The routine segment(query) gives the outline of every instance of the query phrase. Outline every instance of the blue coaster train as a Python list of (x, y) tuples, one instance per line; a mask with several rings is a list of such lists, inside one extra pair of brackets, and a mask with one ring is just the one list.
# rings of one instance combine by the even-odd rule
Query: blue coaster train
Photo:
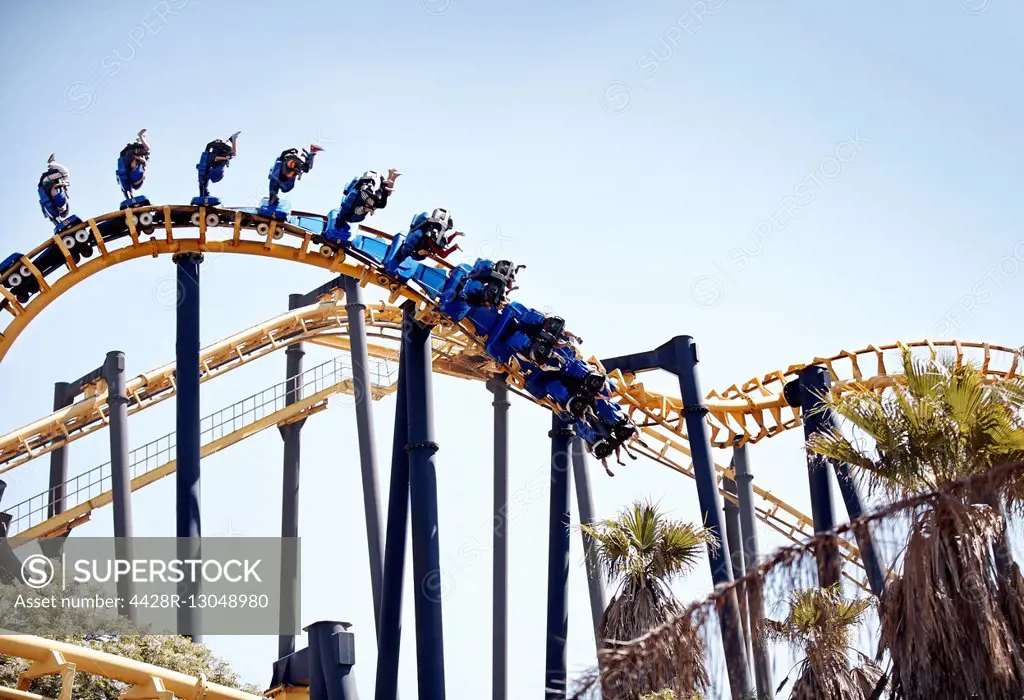
[[(550, 401), (561, 419), (572, 424), (590, 451), (606, 465), (607, 458), (623, 451), (633, 459), (627, 443), (637, 436), (637, 428), (614, 399), (616, 386), (600, 368), (583, 360), (577, 346), (580, 339), (568, 331), (564, 320), (508, 299), (522, 266), (505, 260), (480, 259), (448, 269), (427, 264), (461, 249), (453, 241), (464, 234), (455, 230), (452, 215), (443, 207), (415, 214), (407, 231), (388, 241), (375, 236), (353, 235), (352, 227), (389, 204), (399, 172), (391, 168), (386, 175), (370, 170), (351, 180), (344, 189), (340, 205), (325, 217), (291, 210), (290, 203), (279, 196), (292, 190), (302, 175), (310, 172), (321, 148), (314, 144), (307, 149), (286, 149), (275, 161), (269, 173), (269, 194), (257, 208), (236, 209), (248, 219), (243, 223), (268, 236), (273, 229), (265, 220), (285, 221), (308, 230), (323, 256), (333, 256), (339, 249), (373, 266), (397, 284), (414, 284), (438, 304), (439, 311), (455, 323), (468, 322), (477, 336), (485, 340), (485, 354), (504, 367), (516, 367), (526, 379), (525, 388), (533, 397)], [(42, 213), (54, 224), (54, 232), (76, 263), (91, 256), (96, 243), (88, 227), (78, 227), (82, 219), (70, 213), (69, 172), (51, 156), (37, 186)], [(123, 194), (122, 210), (151, 206), (141, 193), (150, 153), (144, 130), (118, 154), (116, 177)], [(209, 193), (210, 182), (220, 182), (237, 150), (238, 132), (225, 140), (210, 141), (197, 163), (199, 195), (191, 200), (193, 206), (218, 207), (221, 201)], [(39, 282), (19, 252), (0, 262), (0, 275), (9, 272), (3, 284), (22, 305), (39, 291)], [(65, 264), (65, 254), (54, 242), (30, 262), (44, 277)], [(130, 215), (139, 232), (148, 236), (165, 223), (160, 209)], [(124, 217), (96, 222), (104, 240), (113, 240), (130, 234)], [(199, 225), (199, 213), (186, 214), (171, 213), (173, 226)], [(207, 212), (207, 226), (219, 225), (221, 217), (215, 212)]]

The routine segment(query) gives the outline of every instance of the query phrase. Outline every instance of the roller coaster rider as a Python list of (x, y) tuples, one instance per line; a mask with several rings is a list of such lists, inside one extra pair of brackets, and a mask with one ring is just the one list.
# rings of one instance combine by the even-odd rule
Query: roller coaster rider
[(303, 149), (301, 153), (295, 148), (284, 150), (275, 162), (270, 172), (269, 205), (274, 206), (278, 205), (280, 192), (289, 192), (293, 189), (296, 182), (305, 173), (311, 172), (315, 155), (324, 149), (314, 144), (307, 150)]
[(599, 401), (597, 404), (598, 412), (595, 420), (583, 419), (576, 423), (578, 435), (591, 449), (595, 457), (600, 460), (608, 476), (614, 476), (607, 463), (608, 458), (614, 455), (617, 463), (623, 467), (626, 463), (620, 458), (623, 450), (630, 459), (635, 461), (637, 457), (628, 448), (628, 442), (636, 436), (636, 425), (623, 414), (617, 405), (609, 401)]
[(399, 269), (405, 261), (410, 259), (421, 261), (430, 256), (443, 258), (462, 248), (452, 242), (455, 238), (465, 235), (459, 231), (448, 233), (454, 228), (453, 220), (446, 209), (436, 208), (429, 214), (423, 212), (414, 216), (407, 234), (396, 236), (392, 241), (383, 259), (383, 266), (386, 273), (393, 276), (399, 276)]
[(452, 244), (453, 239), (464, 236), (463, 232), (457, 231), (449, 233), (454, 227), (454, 222), (448, 211), (441, 208), (436, 208), (428, 215), (424, 212), (413, 218), (405, 243), (408, 253), (407, 257), (411, 256), (419, 261), (430, 255), (445, 257), (462, 248), (457, 244)]
[(237, 139), (241, 132), (239, 131), (231, 135), (227, 141), (219, 139), (214, 140), (207, 144), (196, 167), (198, 172), (199, 192), (199, 198), (209, 198), (209, 182), (219, 182), (223, 179), (226, 167), (229, 167), (231, 159), (237, 154)]
[(388, 172), (386, 178), (382, 178), (380, 174), (371, 170), (364, 172), (362, 176), (353, 179), (346, 187), (343, 193), (343, 198), (340, 208), (338, 219), (346, 223), (355, 223), (363, 221), (366, 217), (373, 214), (376, 210), (385, 208), (394, 189), (396, 178), (402, 174), (392, 167)]
[(460, 299), (473, 306), (487, 308), (497, 308), (505, 302), (507, 295), (516, 289), (515, 278), (520, 270), (525, 269), (525, 265), (514, 266), (512, 262), (505, 260), (494, 262), (481, 258), (476, 261), (459, 293)]
[(564, 318), (556, 316), (547, 316), (541, 312), (518, 305), (520, 312), (510, 325), (514, 330), (508, 337), (507, 344), (510, 350), (522, 359), (541, 368), (551, 367), (555, 369), (563, 367), (569, 357), (575, 357), (575, 353), (567, 349), (572, 342), (581, 342), (578, 337), (566, 330)]
[(69, 215), (70, 209), (68, 194), (69, 186), (69, 170), (55, 161), (55, 154), (50, 154), (47, 163), (47, 170), (41, 175), (38, 185), (38, 191), (42, 213), (57, 226)]
[(619, 465), (623, 465), (621, 458), (622, 449), (632, 459), (637, 459), (625, 445), (636, 435), (636, 426), (612, 399), (612, 385), (603, 374), (577, 358), (567, 359), (562, 368), (555, 370), (530, 369), (527, 373), (525, 387), (530, 394), (541, 399), (550, 399), (557, 405), (565, 408), (562, 412), (565, 420), (574, 422), (580, 436), (588, 444), (609, 475), (613, 475), (607, 464), (607, 459), (614, 454)]
[(126, 200), (133, 200), (132, 192), (139, 190), (144, 182), (145, 176), (145, 171), (150, 153), (150, 147), (145, 138), (146, 129), (142, 129), (138, 133), (136, 141), (130, 143), (123, 148), (119, 155), (116, 173), (117, 179)]

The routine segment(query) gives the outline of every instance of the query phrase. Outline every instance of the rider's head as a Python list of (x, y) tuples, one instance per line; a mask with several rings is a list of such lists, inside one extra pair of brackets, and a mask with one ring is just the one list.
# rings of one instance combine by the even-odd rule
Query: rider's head
[(297, 149), (293, 148), (283, 152), (280, 158), (282, 170), (285, 175), (292, 178), (298, 171), (300, 167), (300, 163)]
[(623, 417), (612, 429), (612, 435), (616, 441), (622, 444), (627, 442), (635, 436), (637, 431), (636, 426), (630, 419)]
[(231, 155), (232, 147), (229, 143), (223, 140), (218, 139), (211, 142), (207, 145), (207, 150), (213, 154), (220, 157)]
[(438, 208), (433, 210), (430, 216), (430, 220), (439, 224), (442, 232), (448, 231), (453, 228), (453, 221), (448, 211), (442, 208)]
[(359, 179), (360, 181), (359, 185), (364, 185), (368, 184), (375, 190), (380, 188), (382, 181), (381, 175), (375, 171), (371, 170), (366, 170)]

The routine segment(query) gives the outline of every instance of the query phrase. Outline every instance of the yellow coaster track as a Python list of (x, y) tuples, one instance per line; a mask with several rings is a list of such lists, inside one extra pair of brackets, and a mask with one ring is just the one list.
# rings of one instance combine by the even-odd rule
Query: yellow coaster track
[[(98, 271), (135, 258), (190, 252), (256, 255), (312, 265), (386, 289), (391, 304), (402, 298), (415, 301), (419, 318), (434, 324), (434, 367), (438, 372), (481, 380), (504, 371), (513, 387), (523, 388), (524, 380), (516, 367), (499, 367), (483, 353), (483, 341), (461, 324), (453, 324), (439, 314), (433, 300), (409, 286), (400, 286), (371, 266), (339, 250), (324, 255), (311, 249), (314, 234), (301, 227), (232, 210), (185, 206), (161, 206), (114, 212), (88, 220), (66, 233), (89, 229), (100, 253), (99, 258), (78, 264), (57, 236), (44, 242), (21, 260), (37, 280), (40, 292), (23, 305), (4, 288), (0, 332), (0, 361), (30, 322), (61, 294)], [(706, 395), (712, 445), (722, 448), (760, 440), (801, 425), (799, 409), (787, 406), (781, 388), (806, 364), (797, 364)], [(346, 350), (347, 322), (336, 298), (285, 314), (225, 339), (202, 352), (202, 377), (205, 381), (299, 340), (306, 340)], [(962, 360), (975, 353), (983, 369), (993, 376), (1016, 376), (1020, 354), (1013, 348), (976, 343), (918, 341), (877, 346), (812, 359), (808, 364), (823, 364), (831, 373), (835, 391), (842, 391), (854, 382), (881, 390), (893, 381), (886, 364), (905, 346), (934, 354), (946, 349)], [(648, 390), (636, 376), (614, 371), (620, 404), (637, 424), (648, 446), (634, 445), (642, 454), (692, 477), (681, 400)], [(81, 402), (0, 437), (0, 472), (6, 471), (106, 425), (106, 391), (100, 383)], [(756, 487), (758, 517), (793, 542), (813, 536), (812, 518), (763, 489)], [(371, 346), (370, 354), (385, 359), (396, 357), (401, 315), (399, 308), (382, 303), (366, 308), (368, 334), (385, 342)], [(329, 395), (350, 390), (350, 385), (340, 381), (292, 407), (273, 414), (258, 426), (247, 426), (204, 448), (207, 455), (275, 423), (288, 422), (304, 412), (318, 410)], [(133, 379), (127, 387), (133, 413), (173, 396), (173, 365), (166, 365)], [(59, 534), (84, 521), (91, 510), (109, 502), (109, 492), (76, 505), (76, 510), (37, 524), (20, 534), (39, 536)], [(48, 282), (32, 264), (31, 259), (54, 243), (65, 256), (65, 267)], [(129, 236), (105, 243), (96, 224), (123, 216)], [(148, 211), (162, 212), (164, 224), (147, 237), (136, 228), (137, 217)], [(132, 488), (139, 488), (175, 471), (173, 459), (136, 479)], [(857, 548), (841, 540), (845, 559), (859, 568)], [(361, 225), (363, 232), (388, 240), (391, 235)], [(195, 219), (199, 226), (179, 226), (173, 220)], [(378, 397), (393, 390), (390, 385), (375, 388)], [(716, 464), (719, 475), (731, 475), (731, 469)], [(267, 230), (265, 237), (257, 232), (257, 226)], [(451, 267), (443, 261), (435, 260), (438, 266)]]

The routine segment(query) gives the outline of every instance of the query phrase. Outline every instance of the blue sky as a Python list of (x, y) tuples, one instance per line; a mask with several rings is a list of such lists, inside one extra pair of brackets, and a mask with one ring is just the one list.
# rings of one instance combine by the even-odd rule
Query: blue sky
[[(328, 149), (291, 195), (295, 207), (324, 212), (336, 205), (347, 179), (366, 168), (403, 170), (394, 200), (372, 223), (394, 231), (423, 209), (446, 205), (467, 237), (465, 258), (501, 255), (525, 264), (517, 299), (565, 316), (590, 353), (606, 356), (650, 348), (675, 334), (690, 333), (701, 343), (703, 384), (707, 390), (845, 348), (930, 336), (1020, 345), (1022, 240), (1019, 155), (1023, 151), (1020, 31), (1024, 7), (1002, 0), (831, 3), (712, 0), (697, 3), (393, 1), (359, 4), (146, 1), (52, 5), (8, 2), (0, 10), (5, 36), (0, 61), (5, 176), (0, 202), (7, 221), (0, 253), (31, 248), (50, 233), (35, 200), (35, 184), (50, 152), (72, 171), (72, 208), (83, 217), (114, 210), (121, 198), (113, 174), (117, 152), (145, 126), (153, 151), (145, 192), (156, 203), (184, 203), (195, 194), (195, 162), (205, 142), (241, 130), (240, 153), (215, 193), (231, 205), (254, 205), (263, 194), (271, 161), (282, 149), (318, 141)], [(52, 382), (79, 377), (113, 348), (125, 350), (130, 374), (142, 372), (172, 359), (174, 316), (158, 299), (174, 269), (168, 258), (115, 267), (75, 288), (32, 324), (0, 366), (0, 431), (22, 425), (50, 410)], [(444, 606), (449, 698), (475, 698), (490, 682), (490, 555), (469, 561), (461, 546), (490, 537), (489, 396), (482, 386), (440, 377), (436, 391), (442, 558), (453, 582)], [(304, 621), (337, 617), (356, 624), (359, 686), (370, 697), (375, 655), (352, 408), (341, 400), (306, 424), (303, 448)], [(271, 536), (278, 532), (281, 440), (269, 431), (203, 462), (204, 532)], [(511, 697), (538, 696), (542, 687), (547, 488), (528, 497), (511, 522)], [(287, 296), (327, 280), (318, 269), (222, 255), (204, 264), (202, 338), (208, 344), (286, 308)], [(609, 515), (635, 497), (652, 496), (681, 518), (697, 517), (694, 484), (655, 465), (636, 463), (611, 478), (592, 471), (598, 512)], [(750, 457), (763, 486), (809, 511), (800, 438), (794, 433), (755, 446)], [(546, 464), (548, 417), (518, 400), (513, 407), (513, 492)], [(284, 357), (266, 359), (203, 388), (203, 412), (209, 413), (282, 379)], [(265, 684), (277, 643), (272, 638), (212, 638), (209, 642), (249, 680)], [(173, 484), (168, 480), (134, 497), (138, 534), (173, 535)], [(583, 569), (573, 567), (569, 663), (576, 669), (591, 663), (593, 649)], [(171, 402), (131, 420), (130, 438), (136, 446), (173, 429)], [(45, 483), (45, 459), (7, 475), (11, 500), (37, 493)], [(74, 443), (71, 470), (83, 471), (105, 460), (105, 434)], [(393, 401), (375, 406), (384, 485)], [(402, 654), (402, 693), (416, 692), (411, 617)], [(708, 589), (710, 577), (704, 564), (677, 589), (687, 599)], [(100, 511), (82, 533), (110, 532), (110, 511)], [(307, 367), (331, 356), (311, 349)], [(574, 535), (573, 563), (583, 558)]]

